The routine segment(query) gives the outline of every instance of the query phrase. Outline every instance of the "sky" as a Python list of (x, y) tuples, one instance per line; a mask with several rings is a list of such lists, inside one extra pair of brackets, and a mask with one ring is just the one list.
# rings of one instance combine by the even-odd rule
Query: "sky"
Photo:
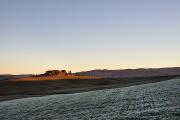
[(95, 69), (115, 69), (138, 68), (176, 67), (180, 66), (180, 0), (0, 0), (0, 74), (12, 74), (41, 73), (47, 70), (54, 69), (60, 69), (72, 70), (72, 72), (83, 71)]

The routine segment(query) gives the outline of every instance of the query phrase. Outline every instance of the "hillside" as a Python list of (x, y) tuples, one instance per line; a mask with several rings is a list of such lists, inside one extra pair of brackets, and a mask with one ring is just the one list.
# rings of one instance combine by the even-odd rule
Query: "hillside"
[(53, 79), (47, 80), (8, 80), (0, 81), (0, 101), (10, 100), (13, 99), (29, 97), (38, 96), (50, 95), (57, 94), (62, 94), (66, 93), (67, 94), (81, 92), (85, 92), (94, 90), (98, 90), (110, 88), (124, 87), (136, 85), (145, 84), (169, 80), (174, 78), (178, 76), (159, 76), (157, 77), (153, 77), (133, 78), (113, 78), (94, 79), (71, 79), (51, 80)]
[(171, 68), (150, 68), (144, 69), (146, 68), (134, 69), (130, 69), (114, 70), (94, 70), (90, 71), (78, 72), (79, 75), (83, 75), (100, 77), (105, 78), (125, 78), (129, 77), (127, 78), (136, 77), (146, 77), (161, 76), (176, 75), (180, 75), (180, 67), (173, 67)]
[(0, 102), (0, 119), (5, 120), (37, 120), (42, 119), (55, 120), (59, 119), (64, 120), (72, 119), (73, 120), (81, 119), (82, 120), (86, 119), (91, 120), (96, 120), (127, 119), (163, 119), (176, 120), (180, 119), (180, 106), (179, 102), (180, 96), (180, 78), (178, 78), (167, 81), (142, 85), (133, 86), (129, 87), (112, 89), (95, 91), (80, 93), (71, 94), (55, 95), (40, 97), (27, 98), (8, 101)]

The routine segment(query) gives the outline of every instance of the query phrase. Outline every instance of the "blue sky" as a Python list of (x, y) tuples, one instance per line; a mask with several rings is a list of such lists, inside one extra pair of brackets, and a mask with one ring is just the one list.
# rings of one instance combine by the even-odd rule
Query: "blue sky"
[(161, 67), (180, 66), (180, 21), (180, 0), (0, 0), (0, 53), (1, 57), (0, 68), (0, 74), (10, 73), (14, 74), (25, 73), (40, 73), (49, 69), (70, 69), (73, 71), (80, 71), (94, 69), (118, 69), (131, 68), (154, 67)]

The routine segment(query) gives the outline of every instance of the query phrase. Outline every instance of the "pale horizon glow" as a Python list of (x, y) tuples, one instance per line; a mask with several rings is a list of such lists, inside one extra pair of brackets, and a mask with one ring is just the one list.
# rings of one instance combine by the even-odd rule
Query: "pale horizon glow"
[(47, 70), (56, 69), (62, 69), (71, 70), (74, 72), (98, 69), (117, 69), (140, 68), (180, 67), (180, 13), (180, 0), (152, 0), (150, 1), (138, 0), (64, 0), (0, 0), (0, 74), (37, 74), (42, 73)]

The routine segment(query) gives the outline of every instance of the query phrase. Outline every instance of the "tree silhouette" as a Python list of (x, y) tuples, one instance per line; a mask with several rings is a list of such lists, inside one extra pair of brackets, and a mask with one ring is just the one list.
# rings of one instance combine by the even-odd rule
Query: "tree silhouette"
[(71, 69), (68, 74), (71, 75), (72, 75)]

